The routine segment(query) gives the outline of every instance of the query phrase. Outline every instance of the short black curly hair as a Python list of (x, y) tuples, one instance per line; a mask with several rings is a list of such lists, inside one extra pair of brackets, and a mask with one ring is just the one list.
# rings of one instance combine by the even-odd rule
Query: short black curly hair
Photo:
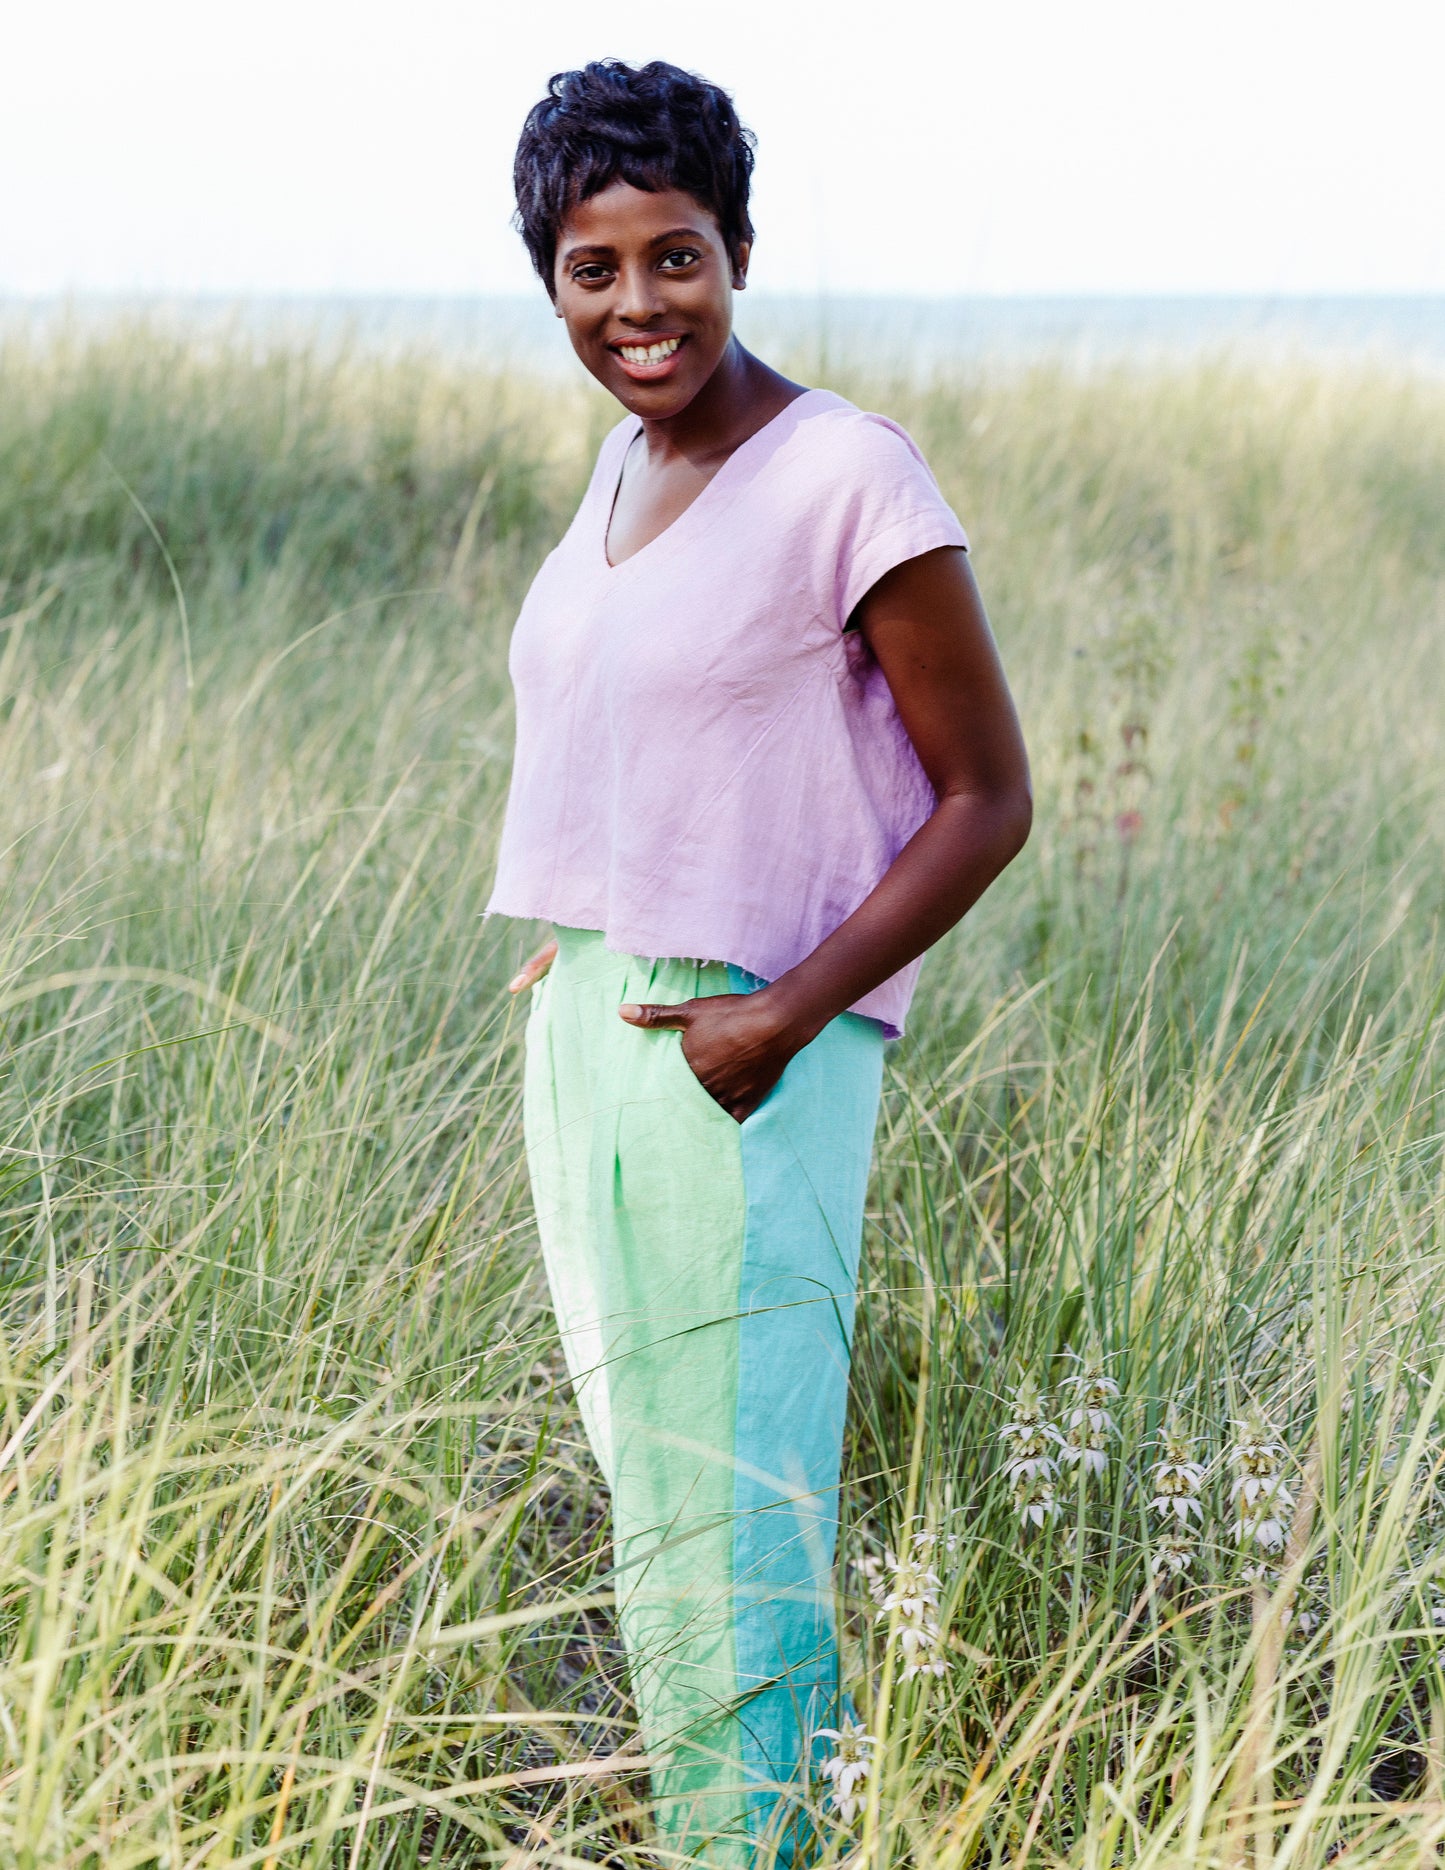
[(516, 223), (538, 273), (552, 295), (557, 238), (568, 211), (620, 179), (649, 193), (675, 187), (691, 196), (715, 215), (735, 267), (743, 244), (754, 238), (747, 206), (756, 139), (741, 123), (729, 96), (720, 88), (667, 62), (653, 61), (637, 69), (613, 58), (552, 76), (546, 96), (528, 113), (515, 156)]

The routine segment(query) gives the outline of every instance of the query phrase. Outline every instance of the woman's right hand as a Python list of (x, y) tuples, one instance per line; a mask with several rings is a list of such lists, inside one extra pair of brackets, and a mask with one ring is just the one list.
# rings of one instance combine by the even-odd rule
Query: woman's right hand
[(556, 956), (558, 947), (557, 940), (553, 938), (531, 956), (508, 984), (508, 992), (515, 995), (532, 986), (547, 973)]

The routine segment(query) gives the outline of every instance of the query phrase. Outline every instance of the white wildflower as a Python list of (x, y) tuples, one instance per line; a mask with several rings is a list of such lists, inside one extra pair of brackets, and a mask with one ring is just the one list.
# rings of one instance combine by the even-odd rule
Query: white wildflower
[(1109, 1461), (1106, 1434), (1100, 1431), (1082, 1428), (1072, 1421), (1067, 1432), (1063, 1453), (1066, 1460), (1072, 1465), (1080, 1465), (1089, 1474), (1101, 1476), (1107, 1472)]
[(1016, 1488), (1021, 1481), (1052, 1480), (1059, 1470), (1052, 1451), (1062, 1444), (1063, 1436), (1047, 1414), (1043, 1396), (1034, 1380), (1028, 1376), (1015, 1391), (1011, 1419), (998, 1433), (1006, 1443), (1003, 1466), (1004, 1477)]
[(1041, 1527), (1060, 1512), (1053, 1479), (1049, 1475), (1021, 1475), (1014, 1481), (1013, 1492), (1014, 1510), (1022, 1521)]
[(898, 1640), (904, 1663), (901, 1680), (908, 1681), (922, 1675), (941, 1677), (946, 1673), (947, 1664), (942, 1652), (942, 1632), (936, 1621), (926, 1620), (917, 1624), (905, 1623), (899, 1626)]
[(824, 1778), (830, 1781), (829, 1802), (843, 1824), (852, 1824), (864, 1802), (862, 1794), (873, 1763), (873, 1753), (876, 1743), (863, 1722), (843, 1718), (841, 1729), (825, 1728), (817, 1730), (817, 1737), (837, 1742), (836, 1751), (822, 1763), (819, 1770)]
[(912, 1552), (906, 1550), (901, 1558), (890, 1550), (884, 1554), (891, 1577), (886, 1580), (882, 1596), (877, 1599), (880, 1605), (879, 1620), (896, 1610), (905, 1621), (919, 1622), (938, 1608), (941, 1581), (915, 1540)]
[(1155, 1576), (1165, 1573), (1172, 1577), (1180, 1576), (1189, 1569), (1196, 1554), (1196, 1546), (1187, 1531), (1181, 1529), (1166, 1531), (1161, 1537), (1151, 1557), (1151, 1570)]
[(939, 1537), (927, 1528), (915, 1532), (901, 1556), (889, 1549), (869, 1586), (878, 1608), (875, 1623), (893, 1625), (904, 1662), (902, 1679), (909, 1680), (922, 1674), (943, 1675), (947, 1666), (941, 1653), (943, 1638), (938, 1618), (941, 1582), (929, 1559)]
[(1241, 1517), (1236, 1526), (1236, 1541), (1242, 1543), (1251, 1536), (1266, 1550), (1277, 1552), (1283, 1549), (1288, 1533), (1289, 1520), (1288, 1515), (1293, 1505), (1291, 1497), (1281, 1489), (1282, 1501), (1271, 1510), (1258, 1511), (1251, 1515)]
[(1106, 1405), (1120, 1394), (1118, 1384), (1106, 1374), (1098, 1358), (1082, 1362), (1078, 1373), (1065, 1380), (1064, 1387), (1073, 1391), (1074, 1405), (1065, 1416), (1065, 1432), (1062, 1451), (1064, 1459), (1095, 1475), (1103, 1475), (1109, 1466), (1108, 1441), (1117, 1435), (1117, 1426)]
[(1203, 1508), (1198, 1496), (1205, 1476), (1205, 1467), (1193, 1459), (1193, 1446), (1172, 1421), (1166, 1428), (1159, 1442), (1164, 1458), (1155, 1465), (1153, 1472), (1154, 1497), (1150, 1501), (1151, 1509), (1187, 1528), (1191, 1515), (1202, 1524)]
[(1230, 1492), (1236, 1514), (1235, 1535), (1238, 1544), (1253, 1541), (1271, 1553), (1283, 1549), (1295, 1503), (1281, 1465), (1288, 1453), (1284, 1446), (1257, 1414), (1238, 1424), (1239, 1438), (1231, 1457), (1239, 1473)]

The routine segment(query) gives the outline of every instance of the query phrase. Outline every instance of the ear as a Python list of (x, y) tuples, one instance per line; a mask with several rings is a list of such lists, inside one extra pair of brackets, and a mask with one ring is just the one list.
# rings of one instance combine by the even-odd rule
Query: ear
[(746, 289), (748, 267), (751, 253), (751, 242), (745, 240), (739, 244), (737, 257), (732, 270), (732, 287), (736, 292)]

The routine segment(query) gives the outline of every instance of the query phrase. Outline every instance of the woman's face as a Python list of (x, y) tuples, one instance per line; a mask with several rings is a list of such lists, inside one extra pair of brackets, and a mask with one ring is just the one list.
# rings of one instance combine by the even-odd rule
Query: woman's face
[(716, 218), (693, 197), (677, 189), (648, 193), (620, 180), (574, 208), (559, 233), (554, 274), (557, 314), (565, 320), (572, 345), (584, 365), (628, 410), (644, 418), (661, 419), (681, 412), (711, 377), (731, 338), (732, 293), (743, 286), (748, 255), (744, 246), (735, 272)]

